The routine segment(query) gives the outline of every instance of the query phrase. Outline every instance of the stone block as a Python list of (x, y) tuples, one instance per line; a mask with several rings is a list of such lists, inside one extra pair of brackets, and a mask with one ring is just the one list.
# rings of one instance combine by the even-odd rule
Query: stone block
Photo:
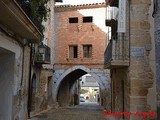
[(149, 91), (145, 88), (132, 87), (130, 91), (131, 95), (134, 96), (146, 96), (148, 92)]
[(148, 21), (141, 21), (140, 24), (140, 28), (143, 29), (150, 29), (150, 25)]
[(139, 29), (139, 26), (140, 22), (138, 21), (131, 21), (130, 25), (131, 29)]
[(146, 105), (147, 103), (147, 102), (146, 98), (131, 98), (130, 100), (130, 104), (139, 105)]
[(131, 83), (131, 87), (142, 87), (143, 85), (143, 80), (137, 79), (139, 80), (131, 80), (130, 85)]

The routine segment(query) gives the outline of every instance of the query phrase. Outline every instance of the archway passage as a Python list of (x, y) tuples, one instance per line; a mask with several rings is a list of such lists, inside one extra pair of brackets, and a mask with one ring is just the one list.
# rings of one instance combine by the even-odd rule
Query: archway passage
[(74, 84), (78, 84), (76, 83), (80, 81), (77, 81), (80, 77), (88, 73), (80, 69), (78, 69), (74, 71), (70, 73), (66, 76), (64, 78), (61, 83), (58, 91), (57, 100), (60, 106), (62, 106), (74, 104), (78, 104), (79, 102), (78, 98), (79, 96), (79, 95), (75, 93), (77, 92), (78, 94), (78, 90), (80, 88), (77, 88), (77, 91), (74, 92), (75, 89), (74, 89), (76, 85)]
[(98, 104), (100, 102), (99, 97), (99, 92), (100, 92), (99, 88), (99, 84), (97, 82), (94, 78), (94, 77), (89, 74), (85, 74), (87, 75), (83, 75), (80, 79), (80, 103), (83, 104), (87, 104), (91, 103), (94, 104), (92, 103)]
[[(104, 94), (107, 89), (107, 88), (109, 85), (108, 79), (106, 73), (103, 71), (99, 69), (89, 69), (84, 66), (81, 66), (77, 65), (79, 66), (74, 66), (66, 70), (61, 70), (59, 71), (65, 71), (57, 78), (59, 79), (55, 80), (57, 82), (54, 82), (56, 86), (53, 88), (54, 92), (56, 97), (56, 101), (58, 102), (60, 106), (64, 106), (75, 105), (79, 104), (79, 100), (80, 86), (80, 82), (79, 78), (84, 75), (86, 74), (90, 74), (97, 82), (99, 84), (100, 92), (100, 103), (101, 105), (106, 106), (106, 103), (104, 102), (108, 101), (106, 100), (107, 96)], [(55, 73), (58, 74), (58, 73), (59, 72)], [(105, 103), (105, 105), (103, 104)]]

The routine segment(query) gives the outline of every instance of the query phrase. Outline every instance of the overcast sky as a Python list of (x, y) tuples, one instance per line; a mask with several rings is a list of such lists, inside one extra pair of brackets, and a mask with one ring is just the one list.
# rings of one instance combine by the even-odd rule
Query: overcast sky
[[(64, 4), (72, 4), (70, 5), (82, 4), (95, 3), (100, 3), (106, 1), (104, 0), (63, 0), (63, 3)], [(58, 3), (58, 4), (62, 4), (62, 3)]]

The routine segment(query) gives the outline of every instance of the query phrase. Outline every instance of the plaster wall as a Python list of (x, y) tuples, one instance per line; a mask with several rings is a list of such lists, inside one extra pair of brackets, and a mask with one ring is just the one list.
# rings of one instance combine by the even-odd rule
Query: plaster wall
[[(9, 96), (3, 98), (7, 101), (10, 100), (10, 104), (8, 103), (9, 107), (10, 106), (8, 110), (7, 116), (10, 116), (11, 114), (11, 120), (14, 119), (23, 119), (23, 120), (27, 119), (27, 106), (28, 92), (28, 88), (29, 70), (29, 65), (30, 51), (30, 47), (21, 45), (14, 39), (8, 36), (2, 32), (0, 30), (0, 48), (4, 49), (0, 51), (1, 56), (0, 69), (2, 65), (3, 67), (2, 71), (6, 72), (4, 73), (6, 74), (0, 74), (1, 78), (6, 76), (6, 83), (3, 84), (8, 84), (8, 87), (6, 86), (6, 87), (5, 95), (9, 95)], [(11, 89), (7, 89), (9, 87)], [(10, 120), (10, 118), (7, 119)], [(23, 48), (24, 46), (24, 50)]]
[(12, 120), (13, 116), (13, 91), (14, 85), (13, 87), (14, 79), (14, 72), (15, 58), (14, 53), (8, 51), (4, 49), (1, 49), (6, 53), (1, 53), (0, 56), (1, 54), (0, 61), (0, 74), (1, 72), (0, 77), (0, 106), (1, 106), (0, 113), (0, 119), (7, 120)]

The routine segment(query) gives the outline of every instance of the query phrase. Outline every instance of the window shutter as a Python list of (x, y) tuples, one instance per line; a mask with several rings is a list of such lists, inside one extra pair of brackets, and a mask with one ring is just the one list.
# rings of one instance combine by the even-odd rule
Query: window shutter
[(87, 47), (89, 47), (89, 57), (88, 55), (89, 58), (92, 57), (92, 46), (91, 45)]
[(74, 52), (74, 50), (73, 46), (70, 46), (69, 49), (69, 58), (73, 58)]

